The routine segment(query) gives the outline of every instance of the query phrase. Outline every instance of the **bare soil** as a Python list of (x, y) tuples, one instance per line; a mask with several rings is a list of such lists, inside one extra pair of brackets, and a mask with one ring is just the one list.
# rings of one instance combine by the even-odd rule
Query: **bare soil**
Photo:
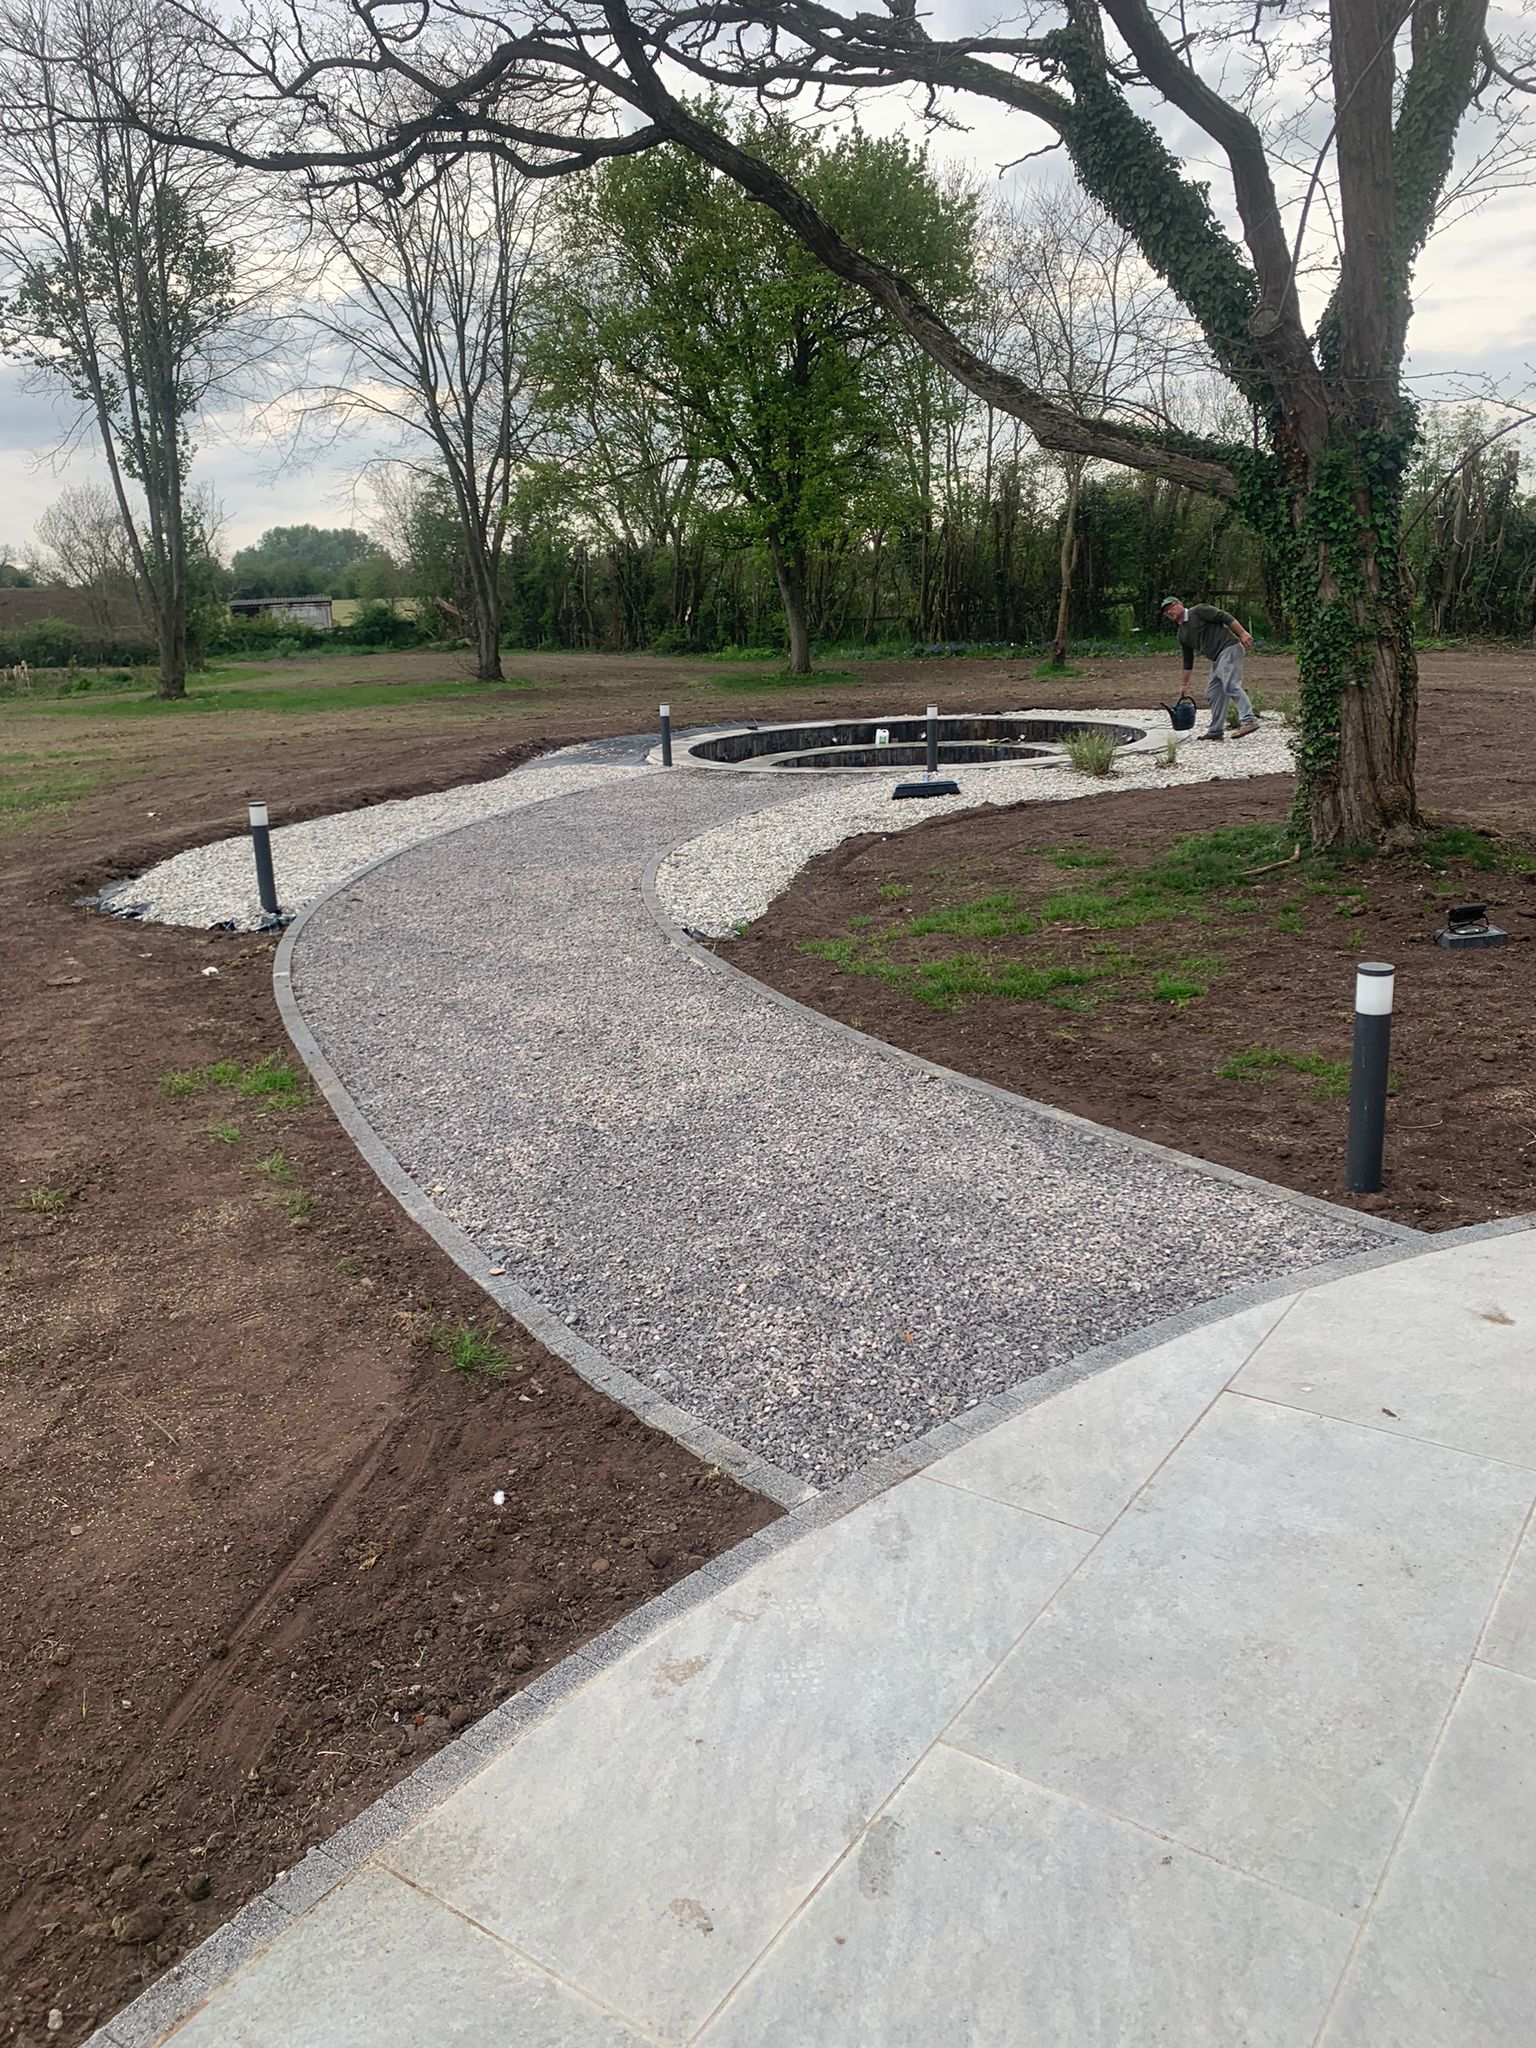
[[(496, 1324), (495, 1308), (402, 1216), (313, 1097), (287, 1107), (216, 1084), (173, 1098), (164, 1077), (288, 1053), (271, 995), (269, 942), (122, 924), (76, 906), (87, 889), (238, 827), (247, 797), (266, 797), (281, 821), (479, 779), (562, 740), (645, 728), (665, 695), (679, 723), (893, 708), (1138, 703), (1173, 694), (1173, 662), (1111, 662), (1046, 682), (1020, 662), (871, 663), (858, 682), (759, 690), (710, 662), (514, 655), (521, 686), (443, 702), (310, 710), (0, 717), (63, 795), (89, 791), (0, 841), (7, 1132), (0, 1168), (0, 1452), (6, 1511), (0, 1557), (0, 1838), (0, 2025), (13, 2042), (74, 2044), (292, 1861), (495, 1701), (774, 1512), (601, 1398), (515, 1327), (493, 1329), (509, 1368), (495, 1380), (448, 1372), (433, 1327)], [(961, 859), (1008, 870), (1031, 847), (1133, 824), (1119, 799), (1031, 828), (1021, 815), (931, 828), (824, 863), (744, 947), (742, 960), (873, 1028), (930, 1052), (1047, 1095), (1064, 1014), (1011, 1005), (979, 1035), (982, 1014), (872, 1013), (870, 985), (808, 980), (799, 940), (857, 909), (864, 878)], [(1530, 825), (1530, 660), (1499, 653), (1427, 661), (1425, 778), (1432, 801), (1485, 822)], [(1455, 1104), (1512, 1122), (1530, 1084), (1529, 946), (1453, 969), (1444, 1068), (1423, 1066), (1404, 975), (1402, 1120), (1456, 1071), (1470, 1078)], [(1064, 1064), (1058, 1099), (1196, 1148), (1221, 1142), (1198, 1088), (1138, 1105)], [(1249, 818), (1284, 802), (1278, 787), (1179, 795), (1133, 821), (1148, 840), (1210, 821), (1216, 801)], [(1106, 1065), (1128, 1072), (1160, 1050), (1177, 1072), (1200, 1069), (1195, 1009), (1130, 1033)], [(293, 685), (432, 681), (455, 673), (442, 657), (401, 655), (340, 675), (334, 663), (292, 664)], [(1506, 1197), (1459, 1188), (1442, 1221), (1495, 1210)], [(1337, 964), (1317, 966), (1340, 1032)], [(1267, 971), (1288, 984), (1296, 954), (1278, 948)], [(1251, 668), (1285, 687), (1287, 663)]]
[[(1038, 914), (1054, 895), (1108, 888), (1111, 897), (1191, 835), (1287, 820), (1290, 780), (1274, 778), (967, 813), (890, 836), (866, 835), (820, 858), (746, 935), (720, 948), (734, 964), (822, 1011), (931, 1059), (1113, 1127), (1429, 1231), (1487, 1220), (1536, 1208), (1536, 803), (1526, 738), (1536, 700), (1536, 665), (1520, 655), (1426, 656), (1421, 785), (1436, 826), (1475, 826), (1493, 835), (1460, 855), (1433, 841), (1430, 852), (1388, 860), (1289, 864), (1244, 876), (1234, 856), (1228, 885), (1195, 897), (1180, 914), (1121, 929), (1114, 910)], [(1383, 1193), (1351, 1198), (1343, 1172), (1355, 965), (1380, 958), (1398, 966), (1393, 1096)], [(1433, 943), (1449, 903), (1482, 899), (1511, 942), (1499, 951), (1449, 952)], [(998, 981), (1012, 966), (1093, 976), (1029, 995), (951, 993), (956, 958)], [(998, 897), (1031, 929), (969, 934), (909, 928)], [(1117, 678), (1118, 696), (1098, 688), (1099, 701), (1135, 702), (1135, 686)]]

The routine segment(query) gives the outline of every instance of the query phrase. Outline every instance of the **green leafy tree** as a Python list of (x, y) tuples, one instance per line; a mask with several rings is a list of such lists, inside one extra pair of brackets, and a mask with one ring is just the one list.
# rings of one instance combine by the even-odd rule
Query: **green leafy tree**
[(247, 597), (323, 594), (347, 597), (379, 598), (391, 594), (378, 585), (388, 582), (394, 565), (375, 541), (353, 528), (325, 528), (308, 524), (269, 528), (254, 545), (237, 551), (230, 562), (234, 596)]
[(195, 164), (120, 116), (130, 102), (167, 121), (182, 114), (173, 52), (162, 46), (151, 13), (126, 7), (110, 18), (40, 4), (10, 13), (0, 84), (0, 258), (10, 283), (0, 303), (0, 344), (66, 397), (98, 439), (144, 609), (155, 625), (162, 696), (185, 694), (192, 578), (187, 487), (195, 423), (229, 363), (228, 343), (247, 294), (238, 282), (227, 167)]
[[(884, 313), (821, 266), (784, 224), (687, 151), (665, 149), (605, 167), (572, 190), (566, 210), (565, 306), (553, 326), (561, 338), (554, 381), (569, 394), (585, 363), (588, 379), (635, 387), (667, 404), (675, 417), (678, 449), (714, 466), (770, 557), (785, 616), (791, 672), (810, 671), (807, 565), (816, 542), (847, 525), (851, 510), (873, 486), (898, 437), (891, 358), (909, 345)], [(797, 167), (800, 181), (844, 232), (922, 282), (935, 297), (955, 305), (971, 287), (975, 200), (938, 182), (920, 150), (857, 133), (824, 143), (785, 122), (769, 119), (743, 125), (741, 143), (762, 159)]]

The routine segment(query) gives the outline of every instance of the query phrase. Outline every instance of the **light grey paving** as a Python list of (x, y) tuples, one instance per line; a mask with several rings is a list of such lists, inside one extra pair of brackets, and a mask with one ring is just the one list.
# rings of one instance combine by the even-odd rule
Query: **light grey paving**
[(1178, 1839), (1344, 1913), (1366, 1906), (1462, 1671), (1477, 1641), (1536, 1487), (1526, 1471), (1226, 1393), (1165, 1465), (960, 1720), (953, 1739), (966, 1748)]
[(931, 1477), (1098, 1532), (1107, 1527), (1296, 1299), (1286, 1296), (1180, 1337), (1094, 1375), (982, 1434), (928, 1468)]
[(1206, 1299), (1381, 1245), (1364, 1221), (1199, 1173), (1113, 1138), (929, 1076), (697, 962), (668, 942), (645, 908), (640, 881), (654, 856), (701, 831), (786, 797), (762, 778), (680, 771), (635, 777), (529, 807), (403, 854), (323, 904), (295, 943), (292, 984), (304, 1017), (363, 1113), (407, 1170), (513, 1281), (622, 1367), (689, 1412), (807, 1483), (824, 1486), (1025, 1378)]
[(1236, 1384), (1247, 1392), (1488, 1456), (1536, 1466), (1536, 1264), (1528, 1234), (1519, 1233), (1432, 1251), (1384, 1270), (1368, 1290), (1337, 1282), (1313, 1291), (1258, 1350)]
[(390, 1864), (666, 2041), (686, 2040), (770, 1939), (1076, 1563), (1091, 1539), (1064, 1526), (918, 1479), (800, 1541), (612, 1670), (385, 1852)]
[(638, 2048), (640, 2036), (488, 1934), (377, 1868), (364, 1869), (228, 1983), (174, 2035), (181, 2048), (375, 2048), (573, 2048)]
[(1536, 1682), (1475, 1665), (1453, 1713), (1323, 2040), (1323, 2048), (1523, 2048), (1536, 2034)]
[(1484, 1661), (1536, 1680), (1536, 1532), (1528, 1526), (1477, 1653)]
[(925, 1761), (794, 1925), (701, 2037), (707, 2048), (1134, 2048), (1310, 2048), (1356, 1928), (1349, 1921), (943, 1746)]

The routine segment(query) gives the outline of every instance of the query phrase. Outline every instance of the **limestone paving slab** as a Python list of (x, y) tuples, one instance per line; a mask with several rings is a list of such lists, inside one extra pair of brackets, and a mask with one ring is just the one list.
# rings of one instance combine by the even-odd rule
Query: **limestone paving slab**
[(1536, 1491), (1532, 1474), (1407, 1439), (1227, 1393), (1166, 1463), (957, 1723), (952, 1739), (966, 1749), (1137, 1822), (1345, 1914), (1366, 1908), (1464, 1668), (1474, 1649)]
[(258, 1963), (240, 1972), (175, 2034), (183, 2048), (384, 2048), (602, 2048), (637, 2048), (642, 2037), (487, 1933), (380, 1869), (366, 1868), (280, 1938)]
[(869, 1827), (823, 1888), (699, 2038), (709, 2048), (1128, 2048), (1152, 2043), (1189, 2048), (1311, 2048), (1355, 1931), (1353, 1922), (940, 1744)]
[(1536, 1680), (1536, 1533), (1528, 1526), (1488, 1623), (1478, 1653), (1483, 1661)]
[(679, 770), (608, 781), (577, 796), (551, 799), (410, 850), (345, 887), (314, 912), (292, 948), (292, 984), (302, 1015), (364, 1116), (404, 1169), (500, 1272), (624, 1371), (796, 1479), (825, 1487), (1032, 1375), (1200, 1302), (1383, 1244), (1378, 1226), (1257, 1184), (1228, 1179), (1052, 1113), (948, 1080), (696, 959), (670, 941), (648, 910), (640, 882), (658, 855), (702, 828), (785, 799), (761, 780)]
[(800, 1540), (630, 1656), (383, 1852), (390, 1866), (666, 2042), (688, 2040), (1079, 1560), (1091, 1540), (1080, 1531), (918, 1479)]
[(1536, 1467), (1536, 1269), (1527, 1235), (1517, 1233), (1427, 1252), (1384, 1271), (1377, 1287), (1358, 1291), (1347, 1282), (1319, 1286), (1259, 1347), (1236, 1383), (1244, 1392), (1489, 1457)]
[(1098, 1532), (1104, 1531), (1296, 1300), (1284, 1296), (1175, 1339), (1096, 1374), (983, 1433), (928, 1467), (930, 1477)]
[(1536, 2035), (1536, 1919), (1532, 1844), (1536, 1842), (1536, 1681), (1475, 1664), (1451, 1717), (1364, 1937), (1345, 1979), (1320, 2048), (1518, 2048)]

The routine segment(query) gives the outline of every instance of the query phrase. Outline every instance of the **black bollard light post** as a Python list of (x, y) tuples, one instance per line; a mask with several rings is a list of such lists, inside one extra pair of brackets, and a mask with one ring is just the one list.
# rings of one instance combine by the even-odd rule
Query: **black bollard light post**
[(280, 914), (272, 858), (267, 804), (252, 802), (248, 808), (249, 820), (257, 878), (258, 895), (262, 910), (270, 918), (277, 918)]
[(1355, 1022), (1347, 1146), (1347, 1184), (1350, 1192), (1367, 1194), (1381, 1191), (1395, 969), (1390, 963), (1366, 962), (1359, 964), (1356, 981)]
[(928, 705), (926, 713), (926, 773), (931, 778), (936, 775), (938, 766), (938, 708), (934, 705)]
[(673, 765), (670, 704), (664, 703), (659, 706), (660, 716), (660, 732), (662, 765), (667, 768)]

